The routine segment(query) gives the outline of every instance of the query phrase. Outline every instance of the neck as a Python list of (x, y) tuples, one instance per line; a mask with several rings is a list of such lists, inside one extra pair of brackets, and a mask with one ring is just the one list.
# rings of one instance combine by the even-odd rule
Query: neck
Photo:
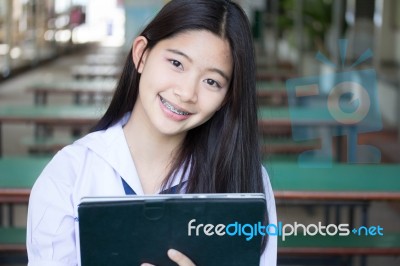
[(124, 128), (124, 132), (126, 140), (130, 149), (131, 155), (137, 169), (137, 171), (143, 187), (147, 184), (151, 188), (158, 188), (170, 170), (171, 164), (183, 140), (184, 136), (170, 136), (162, 134), (153, 128), (146, 120), (140, 119), (144, 116), (138, 116), (133, 113)]
[(153, 161), (160, 159), (170, 158), (174, 155), (178, 148), (181, 142), (167, 137), (161, 137), (157, 138), (151, 135), (152, 134), (147, 134), (145, 130), (130, 123), (127, 123), (124, 128), (125, 137), (131, 152), (134, 151), (134, 153), (140, 154), (140, 157)]
[(124, 133), (129, 147), (131, 151), (131, 153), (140, 155), (143, 160), (154, 161), (161, 161), (172, 158), (175, 154), (179, 147), (182, 142), (182, 138), (177, 138), (166, 136), (152, 132), (145, 127), (139, 126), (141, 125), (136, 125), (132, 118), (124, 127)]

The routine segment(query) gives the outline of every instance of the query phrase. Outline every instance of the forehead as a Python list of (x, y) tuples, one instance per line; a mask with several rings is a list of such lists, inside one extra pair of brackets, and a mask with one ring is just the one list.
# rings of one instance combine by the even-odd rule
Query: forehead
[(155, 46), (158, 48), (164, 50), (173, 49), (178, 50), (186, 55), (194, 61), (198, 63), (201, 62), (225, 68), (231, 69), (233, 64), (231, 52), (231, 48), (227, 40), (209, 31), (203, 30), (190, 30), (177, 34), (170, 38), (161, 41)]

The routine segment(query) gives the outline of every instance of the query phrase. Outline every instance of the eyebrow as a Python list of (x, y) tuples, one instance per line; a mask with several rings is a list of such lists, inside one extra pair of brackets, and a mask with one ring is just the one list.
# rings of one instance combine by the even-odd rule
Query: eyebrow
[[(228, 83), (230, 80), (230, 79), (226, 73), (225, 73), (221, 70), (217, 68), (208, 68), (207, 71), (215, 72), (222, 76)], [(174, 49), (167, 49), (167, 51), (168, 51), (175, 54), (185, 57), (186, 59), (192, 63), (193, 63), (193, 61), (189, 56), (182, 52), (178, 50)]]
[(230, 81), (230, 79), (224, 72), (219, 69), (215, 68), (206, 69), (209, 71), (215, 72), (219, 74), (228, 82)]

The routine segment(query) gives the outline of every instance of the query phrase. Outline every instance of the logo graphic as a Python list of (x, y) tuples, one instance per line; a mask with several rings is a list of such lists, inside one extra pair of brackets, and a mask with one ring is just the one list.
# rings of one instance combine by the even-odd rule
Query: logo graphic
[(384, 236), (384, 228), (379, 225), (375, 226), (365, 226), (355, 227), (351, 230), (349, 224), (333, 224), (323, 225), (320, 221), (316, 224), (311, 224), (305, 225), (296, 221), (292, 224), (285, 224), (280, 221), (276, 224), (271, 224), (265, 225), (261, 222), (253, 224), (242, 224), (235, 221), (229, 224), (208, 224), (198, 223), (196, 219), (191, 219), (188, 224), (187, 228), (188, 236), (196, 237), (201, 235), (208, 236), (217, 236), (244, 237), (246, 241), (250, 241), (256, 236), (271, 236), (280, 237), (284, 242), (287, 237), (300, 235), (307, 236), (315, 236), (317, 235), (325, 237), (334, 236), (341, 236), (345, 237), (351, 235), (351, 233), (355, 236), (368, 236), (372, 237), (379, 236)]
[[(378, 131), (382, 129), (382, 121), (379, 109), (377, 91), (376, 73), (374, 69), (353, 70), (355, 67), (372, 57), (372, 52), (369, 48), (349, 67), (345, 67), (347, 40), (339, 40), (339, 48), (341, 63), (340, 67), (333, 63), (318, 51), (316, 59), (335, 70), (331, 73), (315, 76), (290, 79), (285, 82), (289, 100), (289, 110), (292, 127), (292, 136), (295, 141), (313, 140), (317, 139), (321, 140), (321, 148), (303, 152), (298, 159), (300, 165), (306, 167), (323, 166), (330, 167), (336, 155), (336, 160), (341, 160), (340, 156), (344, 153), (341, 150), (343, 138), (346, 135), (347, 143), (347, 159), (349, 163), (372, 162), (380, 162), (380, 151), (372, 146), (358, 144), (358, 134)], [(333, 137), (337, 137), (337, 149), (335, 155), (333, 149)]]

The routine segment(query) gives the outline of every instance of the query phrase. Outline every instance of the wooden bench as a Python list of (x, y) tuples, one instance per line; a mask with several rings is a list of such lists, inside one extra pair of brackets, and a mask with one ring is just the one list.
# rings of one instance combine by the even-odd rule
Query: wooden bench
[(26, 228), (0, 227), (0, 265), (27, 265), (28, 259), (27, 260), (26, 239)]
[(257, 96), (258, 104), (264, 106), (264, 105), (268, 106), (279, 105), (287, 105), (288, 101), (287, 100), (287, 93), (285, 87), (285, 83), (280, 81), (258, 81), (256, 84), (257, 92)]
[(262, 154), (263, 161), (265, 165), (269, 165), (275, 163), (297, 163), (298, 159), (298, 155), (296, 154), (283, 154), (265, 153), (267, 154)]
[(288, 265), (292, 264), (297, 265), (353, 265), (352, 260), (353, 256), (360, 256), (361, 266), (366, 265), (366, 256), (400, 256), (400, 232), (394, 232), (392, 233), (386, 233), (382, 236), (358, 236), (351, 233), (347, 236), (324, 236), (320, 235), (312, 236), (305, 236), (302, 234), (295, 236), (287, 236), (283, 242), (281, 237), (278, 242), (278, 263)]
[(11, 252), (18, 252), (22, 253), (26, 252), (26, 229), (24, 228), (6, 227), (0, 227), (0, 252), (6, 253)]
[[(0, 206), (8, 206), (7, 222), (8, 226), (14, 226), (14, 213), (13, 208), (15, 204), (27, 204), (28, 202), (30, 191), (35, 181), (46, 165), (50, 160), (49, 157), (36, 156), (34, 157), (12, 157), (0, 158)], [(2, 216), (4, 213), (0, 211), (0, 226), (5, 220)]]
[(32, 157), (26, 156), (28, 157), (6, 157), (0, 158), (0, 203), (27, 203), (29, 198), (30, 191), (37, 178), (50, 160), (50, 158), (38, 156)]
[[(263, 106), (280, 105), (288, 105), (288, 94), (285, 82), (281, 81), (271, 81), (261, 80), (256, 83), (258, 101), (259, 105)], [(310, 94), (310, 89), (305, 89), (297, 91), (296, 97), (306, 96)]]
[[(331, 169), (321, 168), (310, 169), (301, 167), (296, 163), (280, 163), (276, 162), (270, 163), (266, 160), (265, 164), (268, 170), (277, 200), (316, 200), (316, 204), (326, 201), (338, 200), (351, 201), (357, 200), (364, 201), (379, 200), (377, 201), (400, 200), (400, 184), (397, 179), (400, 171), (400, 165), (351, 165), (347, 164), (333, 165)], [(295, 237), (288, 237), (284, 243), (280, 240), (278, 252), (282, 256), (327, 256), (340, 254), (344, 256), (363, 255), (400, 255), (400, 232), (390, 233), (385, 233), (385, 237), (356, 238), (352, 235), (345, 238), (332, 238), (306, 237), (299, 236)], [(27, 202), (32, 185), (41, 171), (48, 162), (49, 158), (0, 158), (0, 202)], [(23, 251), (24, 247), (21, 244), (25, 236), (19, 229), (4, 229), (4, 234), (0, 229), (0, 236), (12, 235), (0, 238), (7, 240), (0, 244), (3, 251), (9, 250)], [(379, 182), (376, 182), (376, 176), (380, 176)], [(19, 239), (19, 243), (13, 239)]]
[(22, 106), (11, 105), (9, 106), (0, 106), (0, 156), (2, 156), (2, 141), (4, 141), (1, 134), (1, 126), (6, 123), (13, 124), (19, 123), (20, 124), (33, 124), (36, 128), (34, 137), (38, 139), (41, 137), (47, 137), (52, 134), (50, 128), (57, 126), (66, 126), (74, 129), (73, 135), (74, 137), (79, 135), (79, 130), (93, 126), (98, 120), (104, 112), (104, 108), (96, 105), (75, 105), (59, 106), (61, 105), (54, 106), (44, 105)]
[(108, 78), (116, 79), (119, 77), (122, 71), (121, 67), (119, 67), (111, 65), (78, 65), (71, 67), (71, 73), (74, 79), (90, 79), (99, 78), (110, 79)]
[(34, 103), (37, 105), (46, 105), (48, 100), (48, 95), (69, 95), (73, 96), (74, 100), (73, 99), (74, 104), (83, 104), (82, 99), (86, 96), (88, 103), (94, 103), (96, 96), (98, 96), (105, 99), (111, 97), (114, 91), (117, 81), (113, 79), (108, 79), (104, 80), (74, 80), (63, 82), (48, 82), (36, 83), (27, 88), (26, 91), (34, 94)]
[[(274, 107), (272, 108), (262, 106), (258, 108), (259, 119), (258, 123), (261, 131), (263, 134), (271, 129), (276, 128), (291, 130), (293, 137), (297, 136), (297, 140), (320, 139), (322, 144), (326, 144), (323, 148), (331, 150), (332, 149), (333, 137), (337, 137), (336, 160), (338, 162), (342, 161), (341, 155), (342, 153), (342, 146), (347, 147), (347, 160), (351, 163), (357, 163), (361, 159), (357, 157), (358, 144), (357, 141), (358, 134), (357, 130), (359, 114), (355, 114), (352, 120), (348, 119), (347, 118), (346, 123), (342, 123), (333, 118), (331, 114), (332, 110), (328, 110), (328, 108), (322, 108), (317, 106), (309, 107), (300, 106), (298, 107)], [(324, 130), (332, 133), (328, 134), (318, 134), (319, 130)], [(347, 145), (343, 145), (344, 140), (343, 136), (347, 136)], [(330, 155), (333, 157), (334, 153)]]
[(86, 64), (91, 65), (122, 65), (125, 59), (124, 56), (117, 54), (89, 54), (85, 56), (84, 60)]
[(297, 154), (305, 151), (319, 148), (319, 141), (295, 141), (290, 138), (278, 138), (264, 137), (262, 141), (262, 154)]
[(380, 150), (382, 155), (382, 161), (389, 163), (400, 163), (400, 142), (396, 141), (390, 141), (379, 139), (372, 139), (368, 141), (368, 144), (374, 146)]
[(285, 241), (279, 238), (278, 250), (279, 254), (286, 255), (339, 255), (337, 254), (346, 255), (394, 255), (392, 256), (400, 255), (400, 232), (390, 232), (385, 234), (382, 236), (367, 236), (363, 235), (359, 236), (352, 233), (347, 236), (341, 236), (337, 235), (333, 236), (324, 236), (320, 235), (312, 236), (305, 236), (301, 233), (296, 236), (289, 236), (285, 237)]
[(256, 77), (257, 81), (282, 81), (284, 82), (289, 79), (293, 78), (298, 77), (298, 73), (294, 71), (290, 70), (274, 69), (268, 68), (264, 68), (258, 67), (256, 73)]
[(22, 139), (22, 145), (23, 145), (28, 148), (27, 149), (29, 154), (46, 154), (53, 155), (64, 147), (68, 145), (73, 143), (77, 138), (72, 136), (51, 136), (49, 137), (38, 138), (32, 137), (27, 137)]
[[(382, 236), (358, 236), (351, 233), (349, 236), (324, 236), (320, 235), (312, 236), (305, 236), (301, 233), (296, 236), (287, 236), (284, 241), (279, 236), (278, 247), (278, 251), (279, 255), (288, 255), (293, 256), (297, 255), (304, 256), (317, 256), (340, 255), (344, 256), (355, 255), (400, 256), (400, 232), (395, 233), (386, 233)], [(26, 252), (26, 228), (8, 228), (0, 227), (0, 252), (18, 252), (22, 253)], [(270, 236), (271, 238), (278, 236)]]
[(310, 168), (301, 165), (295, 162), (270, 162), (266, 161), (262, 164), (267, 168), (274, 192), (276, 198), (290, 200), (347, 200), (351, 201), (355, 200), (366, 201), (400, 201), (400, 184), (399, 180), (400, 164), (345, 164), (333, 163), (330, 167), (325, 165), (320, 166), (317, 164)]

